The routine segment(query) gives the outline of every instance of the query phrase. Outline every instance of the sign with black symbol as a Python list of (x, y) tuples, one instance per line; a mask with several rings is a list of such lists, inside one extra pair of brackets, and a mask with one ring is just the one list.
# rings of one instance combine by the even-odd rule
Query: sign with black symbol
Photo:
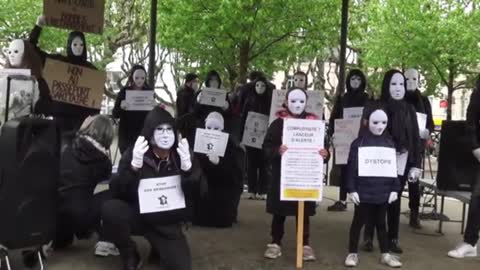
[(206, 89), (202, 89), (199, 103), (205, 105), (213, 106), (222, 108), (225, 106), (226, 100), (227, 91), (225, 89), (205, 88)]
[(263, 142), (268, 128), (269, 120), (269, 116), (254, 112), (249, 112), (245, 124), (243, 136), (242, 143), (247, 146), (259, 149), (262, 149)]
[(224, 157), (226, 149), (228, 142), (229, 135), (230, 134), (214, 130), (210, 130), (202, 129), (197, 128), (195, 136), (194, 151), (195, 153), (212, 154), (222, 157)]
[(174, 210), (186, 208), (184, 193), (181, 186), (181, 177), (178, 175), (167, 177), (142, 179), (139, 184), (138, 189), (140, 212), (142, 214), (170, 211)]

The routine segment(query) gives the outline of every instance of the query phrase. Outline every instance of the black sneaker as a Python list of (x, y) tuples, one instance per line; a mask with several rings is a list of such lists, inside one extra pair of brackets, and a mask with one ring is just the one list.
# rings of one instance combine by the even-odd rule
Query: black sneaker
[(142, 264), (141, 258), (136, 248), (131, 248), (129, 249), (120, 251), (121, 257), (123, 262), (124, 270), (137, 270), (141, 268)]
[(373, 252), (374, 248), (372, 240), (367, 240), (363, 243), (363, 247), (362, 249), (367, 252)]
[(422, 227), (420, 221), (418, 212), (411, 211), (409, 226), (415, 229), (421, 229)]
[(327, 211), (338, 212), (342, 212), (347, 210), (347, 206), (346, 203), (340, 202), (342, 201), (337, 201), (332, 205), (327, 208)]
[(403, 251), (400, 247), (397, 239), (392, 239), (389, 244), (389, 249), (392, 253), (401, 254), (403, 253)]

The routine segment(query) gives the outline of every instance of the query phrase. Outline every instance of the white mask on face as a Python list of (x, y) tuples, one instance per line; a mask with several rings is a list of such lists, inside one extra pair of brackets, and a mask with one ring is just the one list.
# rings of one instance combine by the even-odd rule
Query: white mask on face
[(6, 51), (8, 59), (10, 63), (13, 67), (19, 67), (22, 63), (23, 58), (25, 50), (25, 45), (23, 40), (17, 39), (11, 42), (7, 51)]
[(404, 98), (405, 94), (405, 87), (404, 82), (405, 84), (404, 77), (399, 73), (395, 73), (392, 77), (390, 81), (389, 87), (389, 91), (392, 98), (392, 99), (397, 100), (401, 100)]
[(386, 114), (383, 110), (376, 110), (370, 115), (369, 122), (369, 129), (371, 133), (377, 136), (378, 136), (382, 135), (386, 128), (388, 123), (388, 118)]
[(71, 49), (74, 56), (81, 56), (83, 53), (84, 49), (84, 45), (83, 41), (80, 37), (76, 36), (78, 37), (73, 38), (71, 45)]
[(223, 131), (224, 129), (224, 120), (222, 115), (217, 112), (211, 112), (207, 117), (205, 121), (205, 129), (210, 130)]
[(219, 81), (215, 78), (211, 78), (213, 79), (210, 79), (209, 83), (209, 87), (212, 88), (218, 89), (220, 86)]
[(351, 88), (355, 90), (359, 88), (361, 85), (362, 81), (360, 77), (361, 76), (353, 75), (350, 79), (350, 84)]
[(140, 69), (138, 69), (134, 71), (133, 76), (133, 81), (136, 87), (141, 89), (144, 86), (146, 78), (146, 74), (144, 70)]
[(304, 75), (298, 74), (296, 75), (294, 75), (294, 87), (304, 89), (306, 89), (306, 79)]
[(266, 89), (266, 86), (264, 82), (262, 81), (258, 81), (255, 86), (255, 90), (257, 94), (261, 95), (265, 93)]
[(407, 91), (415, 91), (419, 86), (419, 74), (417, 70), (413, 69), (407, 69), (405, 73), (406, 87)]
[(288, 108), (291, 113), (296, 116), (302, 114), (305, 110), (307, 100), (306, 96), (304, 92), (300, 90), (295, 90), (291, 91), (288, 97)]
[(163, 124), (159, 126), (154, 130), (154, 139), (155, 145), (159, 148), (164, 150), (168, 150), (171, 149), (175, 141), (175, 135), (172, 126), (168, 124)]

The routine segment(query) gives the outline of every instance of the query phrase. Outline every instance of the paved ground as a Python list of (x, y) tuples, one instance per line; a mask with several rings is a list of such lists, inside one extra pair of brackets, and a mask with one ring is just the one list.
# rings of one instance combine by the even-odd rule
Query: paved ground
[[(284, 243), (284, 256), (276, 261), (270, 261), (262, 258), (266, 243), (269, 241), (269, 228), (270, 216), (265, 213), (264, 202), (256, 201), (242, 200), (239, 224), (233, 228), (220, 230), (216, 229), (192, 228), (187, 232), (193, 255), (194, 270), (244, 270), (295, 269), (295, 225), (292, 218), (287, 222), (286, 237)], [(413, 232), (406, 224), (407, 218), (402, 216), (401, 237), (402, 245), (407, 252), (401, 257), (404, 264), (403, 269), (422, 270), (426, 269), (449, 270), (453, 268), (465, 270), (479, 269), (480, 259), (469, 259), (462, 262), (445, 257), (446, 252), (461, 240), (459, 224), (445, 224), (445, 235), (441, 236), (435, 235), (438, 222), (430, 221), (423, 222), (425, 228), (420, 232)], [(328, 213), (325, 208), (332, 203), (327, 198), (319, 207), (318, 213), (312, 221), (311, 243), (317, 252), (318, 261), (306, 264), (305, 269), (345, 269), (343, 262), (347, 250), (348, 234), (350, 224), (352, 217), (352, 206), (347, 213)], [(94, 240), (77, 242), (75, 246), (64, 252), (57, 252), (48, 262), (48, 269), (55, 270), (99, 270), (122, 269), (119, 258), (100, 259), (93, 256), (93, 250)], [(378, 248), (377, 252), (369, 254), (361, 253), (359, 269), (388, 269), (379, 264)], [(448, 201), (447, 206), (447, 213), (450, 218), (459, 218), (461, 211), (461, 206), (458, 202)], [(143, 257), (148, 256), (149, 246), (144, 240), (138, 239), (140, 250)], [(333, 198), (337, 196), (337, 188), (327, 188), (326, 197)], [(24, 269), (14, 253), (13, 260), (14, 269)], [(153, 270), (157, 268), (153, 265), (147, 265), (142, 269)], [(403, 205), (407, 205), (406, 200)]]

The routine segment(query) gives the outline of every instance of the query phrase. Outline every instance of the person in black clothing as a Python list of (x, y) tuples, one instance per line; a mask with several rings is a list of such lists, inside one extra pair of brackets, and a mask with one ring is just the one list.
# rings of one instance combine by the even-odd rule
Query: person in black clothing
[[(256, 83), (255, 83), (257, 79), (262, 77), (266, 77), (262, 72), (258, 71), (252, 71), (249, 75), (249, 82), (245, 84), (239, 89), (238, 98), (238, 108), (243, 109), (247, 100), (248, 96), (254, 92)], [(276, 87), (273, 83), (269, 82), (268, 83), (268, 88), (272, 89), (276, 89)]]
[(292, 88), (299, 88), (305, 90), (307, 90), (308, 86), (308, 77), (306, 73), (301, 71), (296, 71), (293, 77), (293, 84)]
[(467, 224), (464, 236), (463, 243), (461, 243), (454, 249), (448, 252), (448, 256), (450, 257), (459, 259), (469, 257), (477, 257), (477, 244), (479, 239), (480, 225), (480, 76), (476, 82), (476, 86), (471, 95), (469, 104), (467, 110), (466, 120), (467, 124), (467, 131), (469, 142), (473, 155), (478, 162), (476, 165), (477, 176), (472, 181), (472, 194), (469, 206)]
[[(364, 107), (369, 100), (369, 96), (365, 91), (367, 83), (366, 78), (362, 71), (354, 69), (348, 73), (346, 80), (346, 93), (342, 96), (338, 96), (334, 105), (329, 121), (328, 136), (334, 139), (335, 123), (335, 119), (343, 119), (344, 108)], [(346, 165), (337, 165), (339, 170), (340, 183), (339, 200), (327, 208), (328, 211), (347, 211), (347, 206), (346, 201), (347, 197), (346, 186)]]
[[(182, 223), (189, 221), (191, 217), (191, 202), (192, 194), (200, 176), (200, 170), (198, 165), (192, 157), (187, 140), (178, 136), (173, 117), (166, 110), (156, 106), (147, 116), (144, 122), (144, 127), (133, 148), (128, 149), (122, 157), (119, 167), (119, 174), (110, 181), (110, 188), (113, 199), (105, 203), (102, 208), (102, 218), (105, 237), (116, 245), (120, 252), (125, 270), (137, 270), (141, 263), (135, 242), (131, 240), (131, 235), (143, 235), (150, 243), (152, 247), (151, 253), (157, 256), (163, 269), (190, 270), (192, 266), (189, 247), (182, 229)], [(179, 181), (179, 186), (174, 186), (184, 195), (184, 199), (178, 198), (180, 202), (184, 201), (184, 205), (172, 205), (170, 209), (160, 210), (172, 200), (166, 195), (160, 196), (158, 208), (154, 209), (140, 209), (140, 199), (147, 199), (139, 195), (139, 186), (153, 180), (162, 181), (167, 177), (171, 177), (170, 181)]]
[(125, 150), (133, 145), (140, 134), (143, 127), (143, 123), (148, 111), (128, 111), (128, 104), (126, 101), (126, 90), (152, 90), (146, 83), (146, 71), (144, 67), (140, 65), (134, 65), (131, 70), (126, 86), (121, 89), (117, 96), (114, 108), (112, 113), (114, 118), (120, 118), (118, 137), (118, 141), (120, 152), (123, 154)]
[(186, 74), (184, 86), (177, 92), (176, 107), (176, 115), (178, 119), (189, 113), (193, 113), (195, 102), (196, 104), (195, 95), (196, 91), (198, 91), (199, 87), (199, 83), (198, 76), (192, 73)]
[[(415, 108), (404, 99), (405, 95), (405, 79), (403, 74), (397, 70), (390, 70), (385, 74), (382, 86), (381, 100), (384, 104), (386, 108), (389, 121), (387, 129), (392, 137), (396, 147), (398, 166), (398, 173), (400, 181), (400, 187), (398, 194), (402, 194), (406, 183), (417, 182), (421, 174), (421, 159), (419, 130)], [(388, 222), (388, 234), (390, 251), (396, 253), (404, 253), (398, 243), (401, 202), (401, 195), (399, 199), (390, 205), (387, 212)], [(373, 229), (372, 224), (367, 223), (365, 231), (365, 249), (372, 250)], [(416, 198), (415, 189), (409, 190), (409, 198)], [(414, 200), (409, 201), (410, 208), (414, 208)]]
[(355, 205), (354, 215), (350, 230), (349, 253), (345, 261), (346, 267), (354, 267), (358, 265), (358, 244), (362, 227), (368, 221), (376, 228), (382, 257), (381, 262), (391, 267), (400, 267), (401, 263), (393, 256), (389, 255), (389, 250), (385, 219), (388, 205), (397, 200), (399, 196), (397, 192), (400, 188), (400, 184), (397, 177), (389, 177), (384, 175), (370, 176), (361, 176), (359, 169), (359, 153), (360, 149), (377, 148), (375, 147), (390, 148), (393, 155), (395, 152), (395, 146), (393, 141), (386, 131), (388, 120), (385, 110), (380, 106), (371, 105), (365, 108), (365, 112), (362, 118), (361, 134), (357, 139), (352, 142), (349, 154), (348, 162), (345, 172), (346, 183), (345, 187), (351, 199)]
[(205, 86), (208, 88), (221, 89), (222, 87), (222, 81), (218, 72), (214, 70), (212, 70), (208, 72), (205, 80)]

